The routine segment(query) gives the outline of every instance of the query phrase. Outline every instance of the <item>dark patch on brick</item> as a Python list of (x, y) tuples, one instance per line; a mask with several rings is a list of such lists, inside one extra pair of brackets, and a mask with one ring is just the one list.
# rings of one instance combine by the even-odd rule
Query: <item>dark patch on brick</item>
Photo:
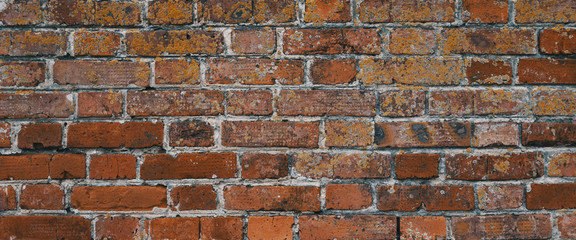
[(457, 135), (461, 138), (465, 138), (467, 135), (468, 130), (467, 129), (465, 124), (460, 122), (450, 122), (449, 125)]
[(416, 136), (418, 140), (418, 141), (423, 142), (425, 143), (429, 141), (430, 139), (429, 133), (427, 132), (427, 128), (424, 124), (418, 123), (414, 123), (416, 124), (412, 124), (411, 127), (412, 130)]
[(384, 131), (380, 125), (376, 124), (375, 125), (374, 142), (375, 144), (379, 144), (383, 141), (386, 136), (385, 132)]

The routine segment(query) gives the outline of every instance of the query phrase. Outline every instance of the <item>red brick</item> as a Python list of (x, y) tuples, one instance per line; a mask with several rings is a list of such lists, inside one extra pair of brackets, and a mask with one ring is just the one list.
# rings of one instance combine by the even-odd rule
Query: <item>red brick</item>
[(146, 229), (150, 229), (148, 234), (151, 239), (172, 239), (176, 240), (193, 239), (199, 239), (200, 235), (200, 218), (184, 218), (179, 217), (175, 218), (159, 218), (151, 220), (146, 221)]
[(140, 235), (140, 221), (138, 218), (117, 216), (118, 217), (98, 217), (95, 224), (95, 231), (96, 239), (137, 239)]
[(475, 203), (473, 186), (463, 185), (439, 185), (429, 186), (425, 185), (403, 186), (395, 185), (397, 186), (380, 186), (377, 188), (378, 208), (383, 211), (416, 211), (421, 208), (431, 211), (467, 211), (473, 209)]
[(440, 45), (443, 54), (498, 54), (536, 54), (537, 50), (537, 45), (536, 32), (531, 29), (473, 29), (451, 28), (442, 30)]
[(576, 54), (576, 29), (544, 29), (540, 34), (540, 48), (541, 52), (549, 54)]
[(519, 132), (518, 124), (510, 122), (506, 123), (494, 123), (489, 122), (485, 123), (474, 123), (474, 136), (472, 140), (472, 146), (477, 147), (509, 146), (518, 146), (519, 144), (520, 133)]
[(410, 85), (457, 85), (464, 78), (463, 69), (463, 62), (461, 59), (447, 58), (427, 58), (418, 57), (414, 58), (408, 58), (376, 59), (370, 58), (359, 61), (360, 71), (357, 77), (363, 85), (372, 85), (391, 84), (396, 83)]
[(288, 216), (251, 216), (248, 218), (247, 237), (252, 240), (293, 240), (292, 226), (294, 223), (294, 217)]
[(222, 92), (209, 90), (192, 90), (188, 91), (129, 91), (127, 97), (127, 111), (129, 115), (134, 116), (184, 116), (207, 115), (218, 115), (224, 113), (223, 106), (224, 96)]
[(328, 147), (368, 147), (373, 143), (373, 139), (372, 135), (374, 131), (373, 125), (370, 123), (359, 122), (345, 121), (326, 121), (325, 126), (326, 136), (325, 145)]
[(576, 59), (520, 59), (518, 65), (518, 79), (520, 83), (531, 84), (576, 84)]
[(552, 237), (552, 228), (549, 215), (538, 214), (530, 215), (499, 215), (485, 216), (455, 217), (452, 218), (452, 231), (455, 239), (547, 239)]
[(197, 178), (234, 178), (236, 171), (236, 155), (233, 153), (189, 153), (187, 154), (179, 154), (176, 158), (166, 154), (155, 154), (145, 155), (145, 160), (141, 167), (141, 179), (174, 179)]
[(132, 85), (141, 86), (148, 86), (149, 82), (150, 70), (148, 64), (144, 62), (114, 61), (87, 61), (65, 60), (57, 60), (54, 65), (54, 75), (53, 73), (54, 82), (61, 85), (78, 85), (101, 86), (128, 86)]
[(122, 93), (109, 91), (107, 92), (78, 92), (78, 117), (120, 117), (123, 112), (123, 98)]
[(199, 18), (201, 22), (205, 22), (238, 23), (261, 23), (265, 24), (284, 23), (292, 22), (296, 20), (296, 2), (289, 0), (275, 0), (271, 1), (263, 0), (236, 0), (232, 1), (224, 0), (209, 0), (205, 1), (199, 2), (198, 7)]
[(434, 178), (438, 177), (438, 169), (440, 158), (439, 154), (399, 154), (394, 157), (395, 162), (396, 178), (399, 179), (425, 179)]
[(231, 49), (237, 54), (256, 54), (260, 55), (269, 54), (273, 54), (275, 50), (276, 46), (276, 33), (273, 29), (267, 28), (261, 29), (250, 29), (240, 30), (236, 29), (232, 31), (231, 39), (232, 39), (231, 45)]
[(16, 1), (7, 2), (7, 6), (0, 12), (0, 23), (10, 26), (32, 25), (36, 25), (42, 23), (43, 19), (42, 18), (43, 13), (42, 6), (42, 2), (39, 0), (14, 0)]
[(548, 168), (548, 176), (553, 177), (576, 177), (576, 153), (572, 152), (561, 153), (555, 154), (550, 158), (550, 162)]
[(53, 185), (46, 184), (42, 185), (26, 185), (22, 187), (22, 191), (20, 195), (20, 207), (23, 209), (40, 209), (55, 210), (64, 209), (64, 204), (63, 200), (64, 196), (64, 192), (59, 185)]
[(531, 184), (530, 187), (531, 190), (527, 192), (526, 197), (526, 208), (535, 210), (538, 209), (569, 209), (576, 208), (576, 203), (574, 200), (576, 197), (576, 183), (560, 183), (558, 184)]
[(173, 55), (198, 54), (218, 54), (223, 52), (223, 36), (220, 32), (199, 30), (158, 30), (156, 31), (133, 31), (126, 33), (126, 50), (129, 55), (152, 56), (159, 56), (168, 54)]
[(47, 6), (47, 21), (51, 24), (76, 25), (116, 26), (128, 26), (140, 24), (141, 19), (141, 8), (139, 3), (134, 1), (94, 1), (72, 0), (50, 0)]
[(229, 91), (227, 98), (227, 106), (226, 110), (228, 114), (237, 115), (271, 115), (273, 111), (272, 101), (273, 95), (271, 91), (265, 90), (236, 90), (234, 91)]
[(71, 116), (74, 111), (72, 94), (68, 93), (40, 93), (25, 92), (21, 93), (0, 93), (0, 114), (0, 118), (65, 118)]
[(13, 187), (11, 186), (7, 186), (5, 187), (0, 187), (0, 211), (13, 210), (15, 210), (17, 207), (16, 193)]
[(90, 179), (132, 179), (136, 178), (136, 165), (137, 160), (134, 156), (125, 154), (108, 154), (104, 155), (95, 155), (91, 156), (90, 167)]
[(186, 120), (184, 121), (174, 122), (170, 124), (169, 132), (170, 138), (170, 146), (183, 147), (185, 146), (190, 147), (208, 147), (214, 145), (214, 138), (213, 140), (214, 131), (213, 127), (209, 124), (205, 122), (196, 120)]
[(48, 165), (50, 179), (63, 179), (86, 178), (86, 156), (83, 154), (53, 154)]
[(194, 22), (194, 2), (189, 0), (155, 0), (149, 3), (148, 14), (148, 22), (151, 24), (190, 24)]
[(539, 177), (544, 174), (544, 162), (542, 153), (525, 153), (498, 155), (489, 155), (469, 156), (461, 154), (450, 155), (446, 157), (446, 179), (471, 180), (503, 180), (526, 179)]
[(462, 147), (470, 146), (471, 134), (471, 122), (451, 122), (388, 122), (375, 124), (375, 145), (378, 147)]
[(114, 56), (120, 49), (120, 41), (121, 35), (117, 33), (113, 32), (101, 31), (89, 31), (81, 30), (74, 33), (74, 56), (84, 56), (88, 55), (93, 56)]
[(0, 148), (7, 148), (11, 146), (11, 125), (8, 123), (0, 123)]
[(365, 0), (360, 3), (358, 10), (361, 22), (372, 23), (399, 22), (451, 22), (455, 20), (454, 16), (456, 4), (453, 0), (377, 0)]
[(302, 215), (299, 220), (299, 235), (301, 240), (324, 239), (396, 239), (396, 217), (392, 216), (378, 215), (346, 215), (342, 216), (334, 215)]
[(576, 146), (576, 123), (572, 122), (560, 123), (556, 123), (539, 122), (535, 123), (522, 123), (522, 144), (525, 146)]
[(559, 89), (539, 87), (531, 91), (532, 100), (533, 107), (533, 111), (535, 115), (576, 115), (576, 89), (564, 88), (566, 89)]
[(85, 156), (82, 154), (34, 154), (30, 155), (8, 155), (0, 156), (0, 165), (4, 166), (0, 170), (0, 180), (21, 180), (46, 179), (49, 177), (52, 179), (60, 179), (85, 178)]
[(118, 148), (122, 147), (133, 148), (142, 148), (156, 146), (162, 146), (163, 136), (163, 124), (160, 122), (155, 123), (149, 122), (128, 122), (124, 123), (112, 122), (82, 122), (71, 124), (68, 129), (68, 147), (79, 148)]
[(436, 46), (437, 39), (434, 30), (421, 29), (417, 28), (398, 28), (390, 31), (389, 52), (393, 54), (413, 54), (422, 55), (434, 53)]
[(155, 208), (167, 208), (167, 201), (166, 188), (162, 186), (114, 186), (106, 187), (84, 186), (73, 187), (71, 195), (71, 207), (81, 210), (104, 211), (149, 211)]
[(319, 132), (319, 122), (283, 122), (267, 121), (245, 122), (237, 121), (233, 122), (227, 121), (222, 123), (222, 145), (227, 146), (250, 147), (303, 147), (312, 148), (318, 146)]
[(56, 148), (61, 147), (62, 137), (62, 126), (57, 123), (32, 123), (22, 125), (20, 132), (18, 134), (18, 148), (25, 149), (33, 149)]
[(226, 186), (224, 190), (225, 208), (231, 210), (266, 211), (320, 211), (320, 189), (316, 187), (292, 186)]
[(305, 9), (303, 21), (307, 22), (311, 22), (315, 24), (329, 23), (340, 22), (347, 22), (351, 21), (350, 0), (306, 0), (305, 5)]
[(316, 84), (349, 84), (355, 82), (356, 70), (356, 60), (352, 59), (316, 59), (312, 65), (311, 69), (312, 81)]
[(571, 214), (573, 215), (568, 215), (560, 216), (557, 221), (558, 229), (561, 235), (560, 236), (561, 238), (572, 239), (576, 238), (576, 215)]
[(430, 113), (434, 115), (440, 115), (444, 116), (453, 115), (527, 115), (530, 111), (529, 92), (525, 89), (511, 89), (489, 88), (485, 90), (467, 90), (445, 91), (435, 91), (431, 92), (430, 105)]
[(508, 22), (508, 0), (465, 0), (463, 3), (463, 21), (470, 23), (504, 23)]
[(513, 209), (521, 207), (523, 205), (524, 189), (524, 185), (483, 185), (478, 187), (477, 191), (478, 197), (478, 207), (483, 210), (496, 210)]
[(369, 153), (334, 154), (314, 153), (298, 153), (291, 158), (294, 165), (294, 173), (303, 176), (310, 178), (320, 178), (324, 177), (333, 178), (389, 178), (391, 170), (391, 158), (389, 154)]
[(487, 59), (473, 58), (465, 61), (466, 69), (466, 75), (470, 83), (474, 83), (482, 85), (492, 84), (497, 85), (507, 85), (512, 83), (512, 67), (510, 62), (503, 60)]
[(32, 87), (37, 86), (45, 81), (45, 75), (46, 67), (44, 62), (17, 62), (0, 62), (0, 86), (5, 87)]
[(447, 235), (446, 226), (446, 220), (444, 217), (424, 216), (408, 216), (400, 218), (400, 239), (412, 239), (427, 240), (446, 239)]
[(262, 59), (212, 59), (210, 62), (210, 69), (208, 73), (207, 82), (213, 84), (230, 84), (263, 85), (271, 85), (278, 83), (289, 85), (298, 85), (303, 83), (303, 62), (298, 60), (284, 60)]
[(94, 3), (91, 1), (69, 0), (50, 0), (47, 5), (46, 20), (49, 23), (54, 24), (77, 25), (88, 25), (95, 24), (93, 13), (95, 9)]
[(242, 156), (242, 178), (249, 179), (272, 179), (283, 178), (288, 176), (288, 170), (289, 160), (287, 155), (283, 154), (250, 153), (247, 153)]
[(292, 116), (301, 115), (308, 116), (331, 115), (358, 116), (375, 116), (376, 95), (370, 91), (344, 90), (287, 90), (281, 92), (276, 104), (278, 115), (285, 115)]
[(177, 211), (198, 210), (211, 210), (216, 209), (217, 205), (217, 196), (212, 186), (208, 185), (197, 185), (193, 186), (179, 186), (172, 189), (170, 193), (172, 201), (172, 209)]
[(200, 234), (201, 239), (243, 239), (243, 225), (242, 218), (238, 217), (204, 217), (200, 219)]
[(371, 191), (370, 186), (366, 185), (352, 184), (330, 184), (326, 186), (326, 208), (329, 209), (345, 210), (364, 209), (369, 207), (372, 203)]
[(155, 84), (183, 84), (196, 85), (200, 83), (200, 64), (197, 60), (191, 59), (186, 59), (181, 58), (177, 59), (162, 59), (156, 60), (155, 65)]
[(571, 0), (519, 0), (516, 4), (516, 23), (554, 22), (559, 23), (567, 23), (576, 21), (576, 3)]
[(20, 31), (5, 30), (0, 32), (0, 39), (4, 39), (4, 43), (0, 43), (0, 55), (19, 56), (49, 56), (53, 55), (60, 56), (66, 54), (67, 44), (67, 33), (58, 31), (28, 31), (24, 30)]
[(425, 108), (426, 94), (424, 91), (416, 90), (390, 90), (379, 93), (379, 101), (381, 109), (381, 115), (388, 117), (402, 117), (419, 116), (425, 114)]
[(381, 40), (377, 29), (287, 29), (284, 33), (284, 53), (289, 55), (293, 54), (297, 55), (304, 54), (308, 55), (317, 54), (364, 54), (375, 55), (381, 53)]
[(87, 240), (91, 239), (91, 225), (90, 220), (80, 216), (2, 216), (0, 219), (0, 239), (70, 239)]

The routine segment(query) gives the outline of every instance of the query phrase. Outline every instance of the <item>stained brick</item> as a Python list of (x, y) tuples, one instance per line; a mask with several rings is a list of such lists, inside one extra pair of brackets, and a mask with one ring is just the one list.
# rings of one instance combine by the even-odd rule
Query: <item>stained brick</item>
[(463, 21), (470, 23), (506, 23), (508, 20), (508, 0), (465, 0), (463, 3)]
[(16, 193), (15, 189), (11, 186), (7, 186), (5, 187), (0, 187), (0, 211), (13, 210), (15, 210), (17, 207)]
[(388, 91), (384, 91), (379, 94), (379, 101), (381, 109), (381, 115), (388, 117), (407, 117), (424, 115), (425, 113), (426, 94), (424, 91), (416, 90), (390, 90)]
[(424, 216), (408, 216), (400, 218), (400, 239), (412, 239), (431, 240), (442, 239), (447, 237), (446, 223), (446, 219), (444, 217)]
[(362, 22), (371, 23), (404, 22), (450, 22), (455, 20), (454, 16), (456, 4), (453, 0), (398, 0), (365, 0), (358, 6), (359, 17)]
[(36, 149), (53, 148), (57, 148), (62, 146), (62, 125), (55, 123), (32, 123), (22, 125), (20, 132), (18, 134), (18, 147), (22, 149)]
[(196, 120), (188, 120), (184, 121), (174, 122), (170, 125), (169, 131), (169, 135), (170, 139), (169, 143), (171, 146), (182, 147), (208, 147), (214, 145), (214, 138), (213, 140), (214, 131), (213, 127), (209, 124), (205, 122)]
[(567, 153), (561, 153), (555, 154), (550, 158), (550, 162), (548, 168), (548, 176), (555, 177), (576, 177), (576, 153), (565, 152)]
[(529, 29), (474, 29), (450, 28), (442, 31), (440, 44), (443, 54), (449, 54), (533, 54), (537, 52), (537, 46), (536, 31)]
[(154, 24), (188, 24), (193, 23), (194, 19), (194, 1), (188, 0), (155, 0), (151, 2), (148, 8), (148, 19), (149, 23)]
[(440, 156), (437, 154), (399, 154), (394, 157), (395, 164), (396, 176), (399, 179), (425, 179), (434, 178), (438, 177), (438, 168), (440, 160)]
[(0, 62), (0, 86), (5, 87), (32, 87), (37, 86), (45, 81), (45, 76), (46, 66), (44, 62), (37, 62), (33, 61), (29, 62), (24, 62), (21, 61), (17, 62)]
[(271, 91), (263, 90), (239, 90), (235, 91), (229, 91), (227, 98), (227, 113), (234, 115), (268, 115), (272, 114), (273, 110), (272, 102), (273, 95)]
[(225, 208), (230, 210), (269, 211), (320, 211), (320, 189), (316, 187), (292, 186), (226, 186), (224, 190)]
[(550, 219), (548, 215), (538, 214), (531, 215), (527, 214), (525, 215), (505, 215), (483, 216), (459, 217), (452, 218), (452, 228), (455, 239), (484, 239), (488, 238), (493, 239), (546, 239), (552, 237), (552, 229)]
[(134, 1), (94, 1), (72, 0), (50, 0), (47, 5), (47, 21), (52, 24), (75, 25), (119, 26), (130, 26), (139, 24), (141, 20), (141, 8), (139, 3)]
[(318, 122), (286, 122), (260, 121), (254, 122), (228, 121), (222, 123), (222, 145), (227, 146), (250, 147), (307, 147), (309, 148), (318, 146), (319, 130), (319, 126)]
[(451, 155), (446, 157), (446, 169), (447, 179), (470, 180), (502, 180), (525, 179), (540, 177), (544, 174), (544, 163), (542, 153), (521, 153), (517, 154), (491, 155), (467, 156), (463, 154), (459, 154)]
[(394, 122), (376, 123), (374, 136), (375, 140), (375, 146), (380, 147), (463, 147), (470, 146), (471, 136), (471, 122), (457, 122), (451, 121), (449, 122)]
[(324, 239), (396, 239), (396, 219), (394, 216), (376, 215), (347, 215), (343, 216), (333, 215), (302, 215), (299, 220), (299, 235), (301, 240)]
[(90, 167), (90, 179), (131, 179), (136, 178), (136, 164), (137, 160), (134, 156), (125, 154), (108, 154), (104, 155), (95, 155), (91, 156)]
[(566, 89), (559, 89), (539, 87), (535, 89), (531, 92), (532, 97), (533, 111), (535, 115), (546, 115), (550, 116), (559, 115), (576, 115), (576, 89), (564, 88)]
[(184, 84), (195, 85), (200, 83), (200, 64), (198, 61), (191, 59), (184, 59), (181, 58), (177, 59), (160, 59), (155, 62), (155, 84)]
[(518, 65), (518, 79), (520, 83), (533, 84), (576, 84), (576, 59), (520, 59)]
[(91, 225), (90, 220), (80, 216), (2, 216), (0, 219), (0, 239), (7, 239), (70, 239), (87, 240), (91, 239)]
[(223, 52), (223, 37), (221, 33), (215, 31), (193, 30), (160, 30), (156, 31), (133, 31), (126, 33), (126, 50), (129, 55), (151, 56), (174, 55), (197, 54), (217, 54)]
[(127, 111), (129, 115), (134, 116), (183, 116), (206, 115), (217, 115), (224, 112), (223, 107), (224, 96), (221, 91), (205, 90), (192, 90), (188, 91), (129, 91), (127, 95)]
[(37, 209), (58, 210), (64, 208), (64, 192), (59, 185), (51, 185), (45, 184), (43, 185), (27, 185), (23, 186), (20, 196), (20, 207), (23, 209)]
[[(540, 34), (540, 50), (545, 53), (550, 54), (576, 54), (576, 29), (544, 29)], [(576, 10), (576, 4), (575, 7)]]
[(95, 224), (95, 229), (96, 239), (132, 239), (136, 238), (140, 236), (140, 222), (138, 218), (117, 216), (118, 217), (98, 217)]
[(464, 78), (463, 67), (463, 61), (459, 59), (449, 58), (425, 58), (420, 57), (416, 58), (410, 58), (402, 59), (398, 58), (386, 59), (376, 59), (370, 58), (359, 61), (360, 71), (356, 77), (365, 85), (373, 85), (390, 84), (394, 83), (410, 85), (457, 85)]
[(207, 78), (207, 83), (218, 84), (234, 84), (236, 83), (250, 85), (271, 85), (277, 83), (288, 85), (297, 85), (303, 83), (303, 62), (298, 60), (283, 60), (261, 59), (212, 59), (210, 62), (210, 69)]
[(123, 97), (121, 92), (106, 91), (108, 92), (78, 92), (78, 117), (120, 117), (123, 112)]
[(67, 33), (59, 31), (34, 31), (20, 30), (22, 31), (14, 30), (5, 30), (0, 32), (0, 39), (4, 39), (4, 43), (0, 43), (0, 55), (5, 56), (60, 56), (66, 54), (67, 44)]
[(364, 116), (371, 116), (375, 115), (376, 97), (374, 93), (370, 91), (344, 90), (288, 90), (281, 92), (276, 104), (279, 115), (287, 115), (291, 116), (298, 115), (310, 116), (327, 115)]
[(9, 123), (0, 123), (0, 148), (7, 148), (11, 146), (11, 124)]
[(556, 123), (539, 122), (535, 123), (522, 123), (522, 144), (526, 146), (572, 146), (576, 145), (576, 124), (568, 122), (566, 123)]
[(306, 0), (305, 4), (304, 21), (307, 22), (311, 22), (315, 24), (329, 23), (336, 22), (347, 22), (351, 20), (350, 8), (351, 8), (350, 0)]
[(350, 59), (316, 59), (312, 65), (311, 69), (311, 73), (312, 81), (316, 84), (347, 84), (351, 83), (355, 81), (356, 71), (356, 60)]
[(233, 153), (189, 153), (187, 154), (179, 154), (176, 158), (166, 154), (155, 154), (145, 155), (145, 160), (141, 167), (141, 179), (174, 179), (197, 178), (231, 178), (235, 176), (236, 170), (236, 155)]
[(477, 147), (509, 146), (518, 146), (520, 137), (519, 129), (518, 124), (514, 123), (493, 123), (475, 123), (474, 128), (474, 136), (472, 140), (472, 146)]
[(512, 209), (520, 207), (523, 205), (524, 193), (524, 185), (484, 185), (477, 188), (477, 192), (478, 196), (478, 207), (483, 210), (497, 210)]
[(207, 0), (199, 3), (198, 7), (201, 21), (206, 22), (237, 23), (286, 23), (296, 21), (296, 2), (288, 0), (274, 0), (270, 1), (262, 0), (238, 0), (234, 1), (222, 0)]
[(437, 39), (436, 35), (433, 30), (422, 29), (414, 28), (398, 28), (390, 31), (389, 52), (393, 54), (411, 54), (422, 55), (434, 53), (436, 46)]
[(101, 31), (88, 31), (82, 30), (74, 33), (74, 55), (79, 56), (84, 56), (88, 55), (93, 56), (114, 56), (120, 49), (120, 41), (121, 35), (117, 33), (113, 32)]
[(42, 17), (43, 13), (42, 6), (42, 2), (39, 0), (14, 0), (16, 1), (6, 2), (7, 6), (0, 12), (0, 23), (10, 26), (35, 25), (39, 24), (43, 21)]
[(150, 72), (148, 64), (144, 62), (112, 61), (108, 62), (104, 61), (88, 61), (60, 60), (54, 64), (54, 75), (53, 73), (54, 82), (61, 85), (77, 85), (100, 86), (129, 86), (133, 85), (140, 86), (148, 86)]
[(204, 217), (200, 219), (200, 227), (201, 239), (242, 239), (243, 233), (243, 225), (242, 218), (238, 217)]
[(370, 123), (347, 121), (326, 121), (325, 126), (326, 136), (325, 145), (329, 147), (365, 147), (370, 146), (373, 142), (373, 138), (372, 136), (374, 131), (373, 125)]
[(231, 49), (237, 54), (258, 54), (256, 55), (270, 54), (274, 53), (276, 46), (276, 33), (273, 29), (267, 28), (262, 29), (237, 29), (232, 31), (231, 40), (232, 38)]
[(300, 175), (311, 178), (320, 178), (324, 177), (335, 178), (386, 178), (390, 176), (391, 167), (390, 164), (390, 155), (377, 153), (362, 153), (338, 154), (308, 153), (301, 153), (293, 155), (292, 159), (294, 166), (294, 173)]
[(381, 41), (377, 29), (287, 29), (284, 33), (284, 53), (289, 55), (296, 54), (305, 54), (309, 55), (316, 54), (364, 54), (373, 55), (381, 53)]
[(249, 179), (262, 179), (269, 178), (273, 179), (287, 177), (288, 175), (288, 170), (289, 160), (287, 155), (283, 154), (250, 153), (242, 155), (242, 178)]
[(516, 4), (516, 22), (521, 23), (530, 23), (547, 22), (566, 23), (576, 21), (576, 2), (569, 0), (518, 0)]
[(506, 85), (512, 83), (512, 67), (510, 62), (503, 60), (473, 58), (473, 59), (466, 60), (466, 75), (470, 83), (495, 85)]
[(82, 122), (80, 123), (74, 123), (69, 126), (67, 143), (68, 147), (81, 148), (118, 148), (122, 147), (133, 148), (142, 148), (162, 145), (163, 137), (163, 124), (160, 122), (156, 123), (148, 122), (127, 122), (122, 124), (117, 122)]
[(560, 216), (557, 221), (558, 226), (558, 230), (559, 230), (561, 234), (560, 237), (568, 239), (572, 238), (576, 238), (576, 216), (572, 214), (573, 215), (570, 215)]
[(172, 201), (172, 209), (181, 211), (192, 210), (211, 210), (216, 209), (217, 205), (217, 196), (212, 186), (208, 185), (197, 185), (193, 186), (179, 186), (172, 189), (170, 193)]
[(397, 186), (380, 186), (377, 188), (378, 202), (378, 209), (385, 211), (416, 211), (421, 208), (431, 211), (462, 211), (473, 210), (475, 201), (474, 198), (474, 191), (471, 186), (461, 185), (439, 185), (429, 186), (425, 185), (405, 186)]

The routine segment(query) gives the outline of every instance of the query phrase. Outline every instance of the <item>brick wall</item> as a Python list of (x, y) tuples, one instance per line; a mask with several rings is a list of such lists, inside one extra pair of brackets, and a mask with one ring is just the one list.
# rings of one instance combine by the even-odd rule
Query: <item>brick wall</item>
[(105, 0), (3, 0), (0, 9), (0, 239), (426, 239), (576, 239), (576, 2), (572, 0)]

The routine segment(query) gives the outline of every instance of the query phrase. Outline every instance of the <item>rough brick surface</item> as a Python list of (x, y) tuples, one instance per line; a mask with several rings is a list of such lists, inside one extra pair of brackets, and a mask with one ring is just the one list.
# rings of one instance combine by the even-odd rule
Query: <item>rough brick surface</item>
[(452, 225), (454, 237), (457, 239), (481, 239), (486, 238), (509, 239), (544, 239), (552, 237), (551, 223), (548, 215), (532, 215), (526, 214), (524, 215), (506, 215), (484, 216), (462, 217), (456, 217), (452, 219)]
[(446, 159), (446, 168), (447, 178), (451, 179), (468, 180), (503, 180), (520, 179), (535, 178), (543, 175), (543, 157), (541, 153), (521, 153), (519, 154), (495, 155), (467, 156), (463, 154), (453, 155), (448, 155)]
[(48, 123), (38, 123), (36, 124), (27, 124), (22, 126), (18, 135), (18, 147), (24, 149), (33, 149), (56, 148), (62, 146), (62, 127), (60, 124)]
[(320, 210), (320, 189), (316, 187), (286, 186), (227, 186), (224, 190), (225, 208), (232, 210), (249, 210), (256, 211), (260, 210), (271, 211), (316, 211)]
[(471, 186), (461, 185), (441, 185), (429, 186), (425, 185), (405, 186), (394, 185), (396, 186), (378, 186), (377, 193), (378, 209), (385, 211), (416, 211), (421, 208), (431, 211), (464, 211), (474, 209), (474, 191)]
[(74, 188), (71, 195), (71, 206), (79, 210), (110, 211), (149, 211), (155, 208), (166, 208), (167, 204), (166, 188), (161, 186), (122, 186), (100, 187), (79, 186)]
[(323, 177), (336, 178), (386, 178), (390, 176), (390, 156), (386, 154), (375, 153), (369, 154), (363, 153), (339, 154), (305, 153), (300, 153), (292, 157), (295, 173), (309, 178), (319, 178)]
[(136, 238), (140, 236), (140, 222), (138, 218), (128, 217), (118, 217), (101, 217), (97, 218), (95, 226), (96, 238), (99, 239), (125, 239)]
[(379, 215), (348, 215), (344, 216), (330, 215), (321, 215), (319, 216), (302, 216), (299, 221), (300, 229), (299, 228), (300, 239), (306, 240), (317, 239), (394, 239), (396, 235), (396, 217)]
[(229, 178), (234, 177), (236, 170), (236, 155), (232, 153), (189, 153), (187, 154), (179, 154), (176, 158), (166, 154), (155, 154), (145, 155), (145, 160), (141, 167), (141, 177), (144, 179), (173, 179), (196, 178)]

